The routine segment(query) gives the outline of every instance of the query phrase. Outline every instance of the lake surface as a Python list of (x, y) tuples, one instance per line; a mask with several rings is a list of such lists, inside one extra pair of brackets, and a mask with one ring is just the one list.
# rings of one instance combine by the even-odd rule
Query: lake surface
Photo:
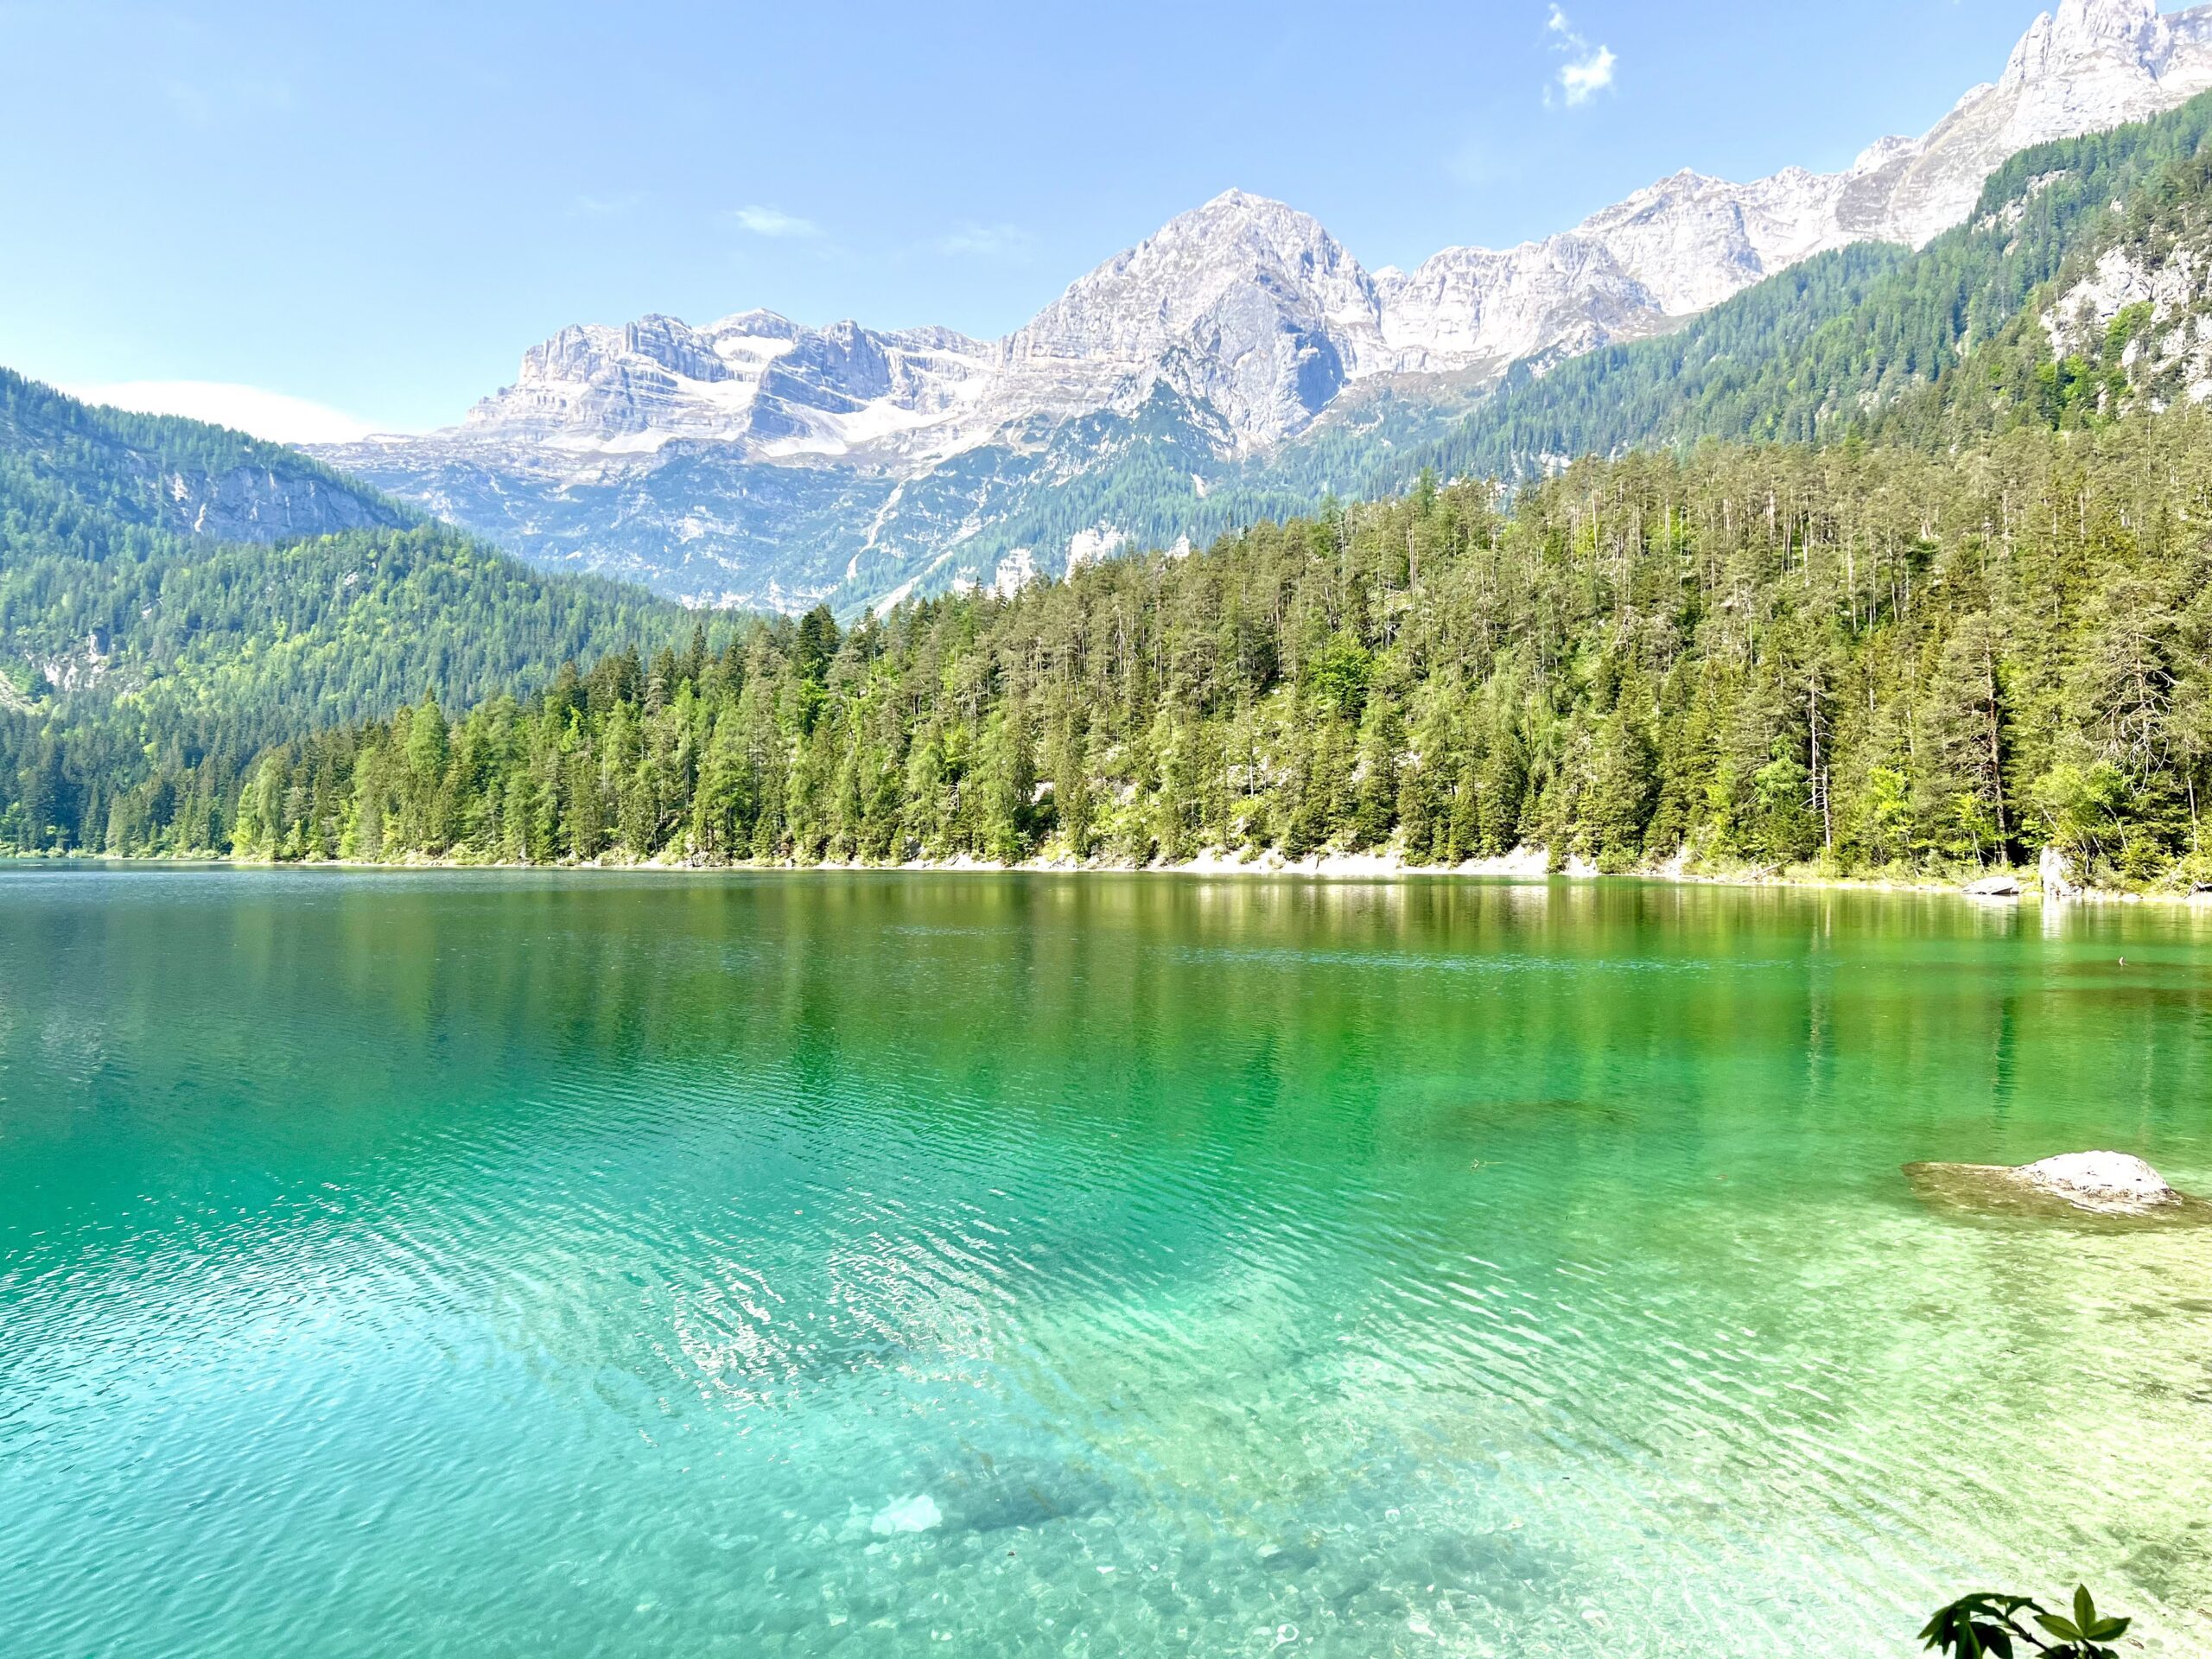
[(1929, 1606), (1972, 1587), (2053, 1594), (2084, 1577), (2169, 1655), (2212, 1649), (2212, 1231), (1995, 1221), (1930, 1210), (1898, 1173), (1911, 1159), (2008, 1161), (2108, 1144), (2212, 1195), (2212, 922), (2177, 909), (1980, 907), (1954, 898), (1599, 885), (960, 876), (396, 875), (32, 868), (0, 872), (0, 1652), (11, 1656), (1251, 1655), (1737, 1656), (1808, 1625), (1853, 1651), (1906, 1653)]

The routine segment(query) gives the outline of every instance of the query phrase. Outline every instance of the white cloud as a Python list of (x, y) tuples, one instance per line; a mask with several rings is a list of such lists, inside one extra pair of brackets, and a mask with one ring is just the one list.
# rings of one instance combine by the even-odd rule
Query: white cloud
[(734, 210), (732, 216), (741, 228), (754, 235), (774, 238), (812, 238), (821, 235), (821, 228), (811, 220), (788, 213), (772, 207), (751, 205)]
[(1585, 58), (1563, 66), (1560, 73), (1560, 80), (1566, 101), (1570, 105), (1580, 105), (1594, 92), (1612, 85), (1617, 56), (1609, 48), (1601, 45)]
[(1030, 257), (1034, 246), (1034, 238), (1027, 231), (1010, 224), (984, 225), (969, 221), (936, 240), (935, 247), (941, 254), (1023, 262)]
[[(1618, 58), (1608, 47), (1601, 43), (1593, 47), (1575, 28), (1558, 3), (1551, 4), (1546, 24), (1547, 32), (1555, 36), (1552, 48), (1567, 57), (1554, 78), (1560, 92), (1568, 107), (1579, 106), (1598, 92), (1612, 86)], [(1546, 87), (1546, 103), (1551, 102), (1551, 87)]]
[(207, 381), (136, 381), (113, 384), (62, 385), (60, 390), (83, 401), (143, 413), (178, 415), (238, 429), (264, 440), (289, 443), (353, 442), (380, 429), (343, 411), (305, 399), (247, 385)]

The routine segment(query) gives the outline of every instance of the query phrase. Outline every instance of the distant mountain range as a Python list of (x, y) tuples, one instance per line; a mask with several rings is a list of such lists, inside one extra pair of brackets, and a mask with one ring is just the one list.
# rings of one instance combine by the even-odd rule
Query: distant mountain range
[(992, 342), (938, 328), (878, 333), (849, 321), (816, 330), (759, 310), (697, 327), (658, 315), (621, 327), (573, 326), (525, 353), (515, 384), (482, 400), (459, 428), (315, 450), (321, 459), (543, 564), (633, 578), (690, 603), (801, 609), (824, 600), (846, 612), (962, 583), (1013, 587), (1145, 540), (1169, 541), (1363, 487), (1408, 454), (1446, 454), (1498, 389), (1601, 349), (1666, 334), (1782, 271), (1857, 244), (1923, 245), (1968, 217), (1993, 172), (2029, 147), (2144, 118), (2212, 88), (2212, 6), (2161, 16), (2152, 0), (2068, 0), (2029, 28), (1996, 82), (1974, 87), (1923, 137), (1882, 139), (1838, 175), (1793, 169), (1745, 185), (1680, 172), (1559, 235), (1507, 251), (1447, 248), (1410, 272), (1366, 270), (1313, 219), (1279, 203), (1231, 190), (1088, 274), (1020, 330)]

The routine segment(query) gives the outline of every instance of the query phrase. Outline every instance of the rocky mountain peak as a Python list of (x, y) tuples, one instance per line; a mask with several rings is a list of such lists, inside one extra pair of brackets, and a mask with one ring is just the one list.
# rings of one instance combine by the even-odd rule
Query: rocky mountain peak
[(1154, 245), (1167, 245), (1195, 238), (1231, 238), (1255, 252), (1263, 250), (1278, 257), (1325, 248), (1341, 251), (1318, 219), (1277, 200), (1233, 188), (1222, 192), (1199, 207), (1173, 217), (1134, 253)]
[(1149, 238), (1110, 259), (1071, 285), (1058, 306), (1103, 291), (1156, 293), (1170, 309), (1197, 315), (1225, 283), (1273, 277), (1327, 293), (1324, 304), (1357, 303), (1371, 284), (1356, 259), (1313, 217), (1272, 199), (1231, 189), (1170, 220)]
[(724, 357), (760, 357), (775, 354), (779, 346), (796, 341), (808, 331), (804, 327), (777, 313), (756, 308), (721, 318), (696, 331), (712, 342), (715, 352)]
[(2055, 11), (2040, 15), (2029, 27), (2010, 56), (1999, 87), (2010, 91), (2030, 84), (2117, 68), (2132, 75), (2154, 79), (2164, 67), (2173, 44), (2172, 30), (2152, 0), (2063, 0)]
[[(1806, 258), (1867, 239), (1920, 245), (1967, 216), (1991, 172), (2025, 147), (2145, 118), (2212, 87), (2212, 5), (2162, 15), (2153, 0), (2061, 0), (2024, 33), (1998, 79), (1973, 88), (1925, 135), (1878, 139), (1838, 174), (1791, 168), (1741, 184), (1684, 167), (1560, 232), (1508, 249), (1448, 246), (1411, 270), (1368, 270), (1314, 218), (1268, 196), (1227, 189), (1080, 276), (1023, 327), (989, 343), (942, 327), (877, 332), (849, 321), (812, 328), (767, 310), (741, 311), (698, 328), (666, 315), (565, 328), (525, 353), (514, 385), (480, 402), (458, 431), (335, 454), (400, 494), (437, 506), (464, 499), (488, 504), (485, 528), (528, 537), (588, 480), (622, 480), (621, 533), (677, 564), (735, 574), (685, 578), (687, 592), (721, 600), (759, 599), (750, 570), (765, 543), (839, 548), (835, 582), (895, 593), (941, 577), (993, 514), (1010, 512), (1005, 468), (1061, 488), (1112, 461), (1142, 410), (1143, 441), (1184, 446), (1174, 472), (1264, 452), (1354, 404), (1347, 389), (1377, 383), (1408, 408), (1458, 405), (1516, 361), (1536, 365), (1663, 330)], [(743, 480), (714, 505), (696, 480), (720, 467)], [(1058, 554), (1039, 548), (1035, 568), (1054, 569)]]
[(881, 334), (849, 321), (811, 330), (767, 310), (740, 312), (700, 329), (656, 314), (620, 327), (568, 327), (525, 354), (516, 384), (472, 410), (466, 430), (581, 447), (648, 447), (668, 436), (721, 438), (790, 454), (887, 443), (909, 461), (953, 454), (1010, 426), (1136, 407), (1163, 385), (1205, 410), (1204, 423), (1236, 448), (1266, 447), (1312, 424), (1349, 383), (1388, 374), (1491, 372), (1520, 358), (1552, 358), (1665, 327), (1814, 254), (1869, 238), (1920, 244), (1966, 215), (1990, 170), (2025, 145), (2139, 118), (2212, 86), (2212, 6), (2164, 17), (2152, 0), (2064, 0), (2024, 34), (1999, 82), (1976, 87), (1927, 136), (1880, 139), (1842, 174), (1815, 175), (1796, 166), (1743, 185), (1683, 168), (1559, 234), (1506, 251), (1448, 247), (1411, 271), (1370, 272), (1313, 217), (1268, 196), (1229, 188), (1080, 277), (1027, 324), (994, 345), (931, 327)]
[(1303, 427), (1362, 369), (1374, 367), (1382, 354), (1376, 285), (1357, 260), (1312, 217), (1270, 199), (1233, 189), (1174, 219), (1151, 237), (1094, 269), (1004, 343), (1009, 382), (994, 404), (1007, 410), (1064, 414), (1104, 407), (1132, 407), (1162, 383), (1215, 410), (1241, 442), (1266, 442)]
[(2072, 56), (2086, 55), (2101, 49), (2114, 48), (2141, 60), (2152, 59), (2167, 44), (2167, 30), (2153, 0), (2063, 0), (2049, 17), (2050, 41), (2056, 51)]
[(2034, 144), (2118, 125), (2174, 106), (2212, 86), (2212, 7), (2161, 16), (2152, 0), (2063, 0), (2056, 11), (2039, 16), (2020, 38), (1997, 83), (1975, 87), (1918, 143), (1869, 154), (1853, 171), (1853, 204), (1843, 222), (1853, 232), (1920, 245), (1968, 213), (1987, 175), (2011, 156)]

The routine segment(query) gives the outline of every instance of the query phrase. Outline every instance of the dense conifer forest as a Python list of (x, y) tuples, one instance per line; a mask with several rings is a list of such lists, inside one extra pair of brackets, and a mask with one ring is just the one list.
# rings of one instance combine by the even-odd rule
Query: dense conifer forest
[(1451, 865), (1529, 846), (1615, 872), (1669, 862), (1931, 876), (2022, 862), (2056, 843), (2110, 883), (2181, 881), (2196, 874), (2212, 730), (2212, 421), (2193, 410), (2069, 433), (2024, 428), (1950, 455), (1904, 448), (1726, 446), (1580, 464), (1507, 501), (1487, 485), (1459, 485), (1252, 530), (1190, 557), (1116, 560), (1007, 601), (975, 594), (913, 603), (842, 632), (826, 613), (753, 624), (726, 644), (615, 653), (537, 692), (449, 712), (435, 702), (274, 749), (251, 769), (230, 825), (238, 853), (259, 857), (723, 862), (942, 859), (1175, 861), (1199, 855), (1391, 850), (1414, 864)]

